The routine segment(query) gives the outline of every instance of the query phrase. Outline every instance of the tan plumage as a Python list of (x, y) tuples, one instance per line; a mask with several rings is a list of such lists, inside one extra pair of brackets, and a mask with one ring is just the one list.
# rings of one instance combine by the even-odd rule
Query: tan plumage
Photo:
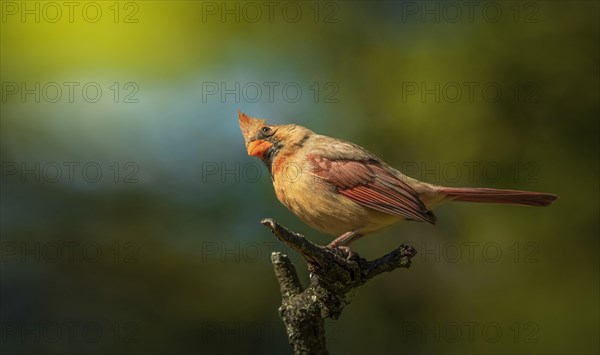
[(279, 201), (306, 223), (319, 231), (333, 235), (341, 235), (331, 245), (347, 245), (361, 236), (376, 231), (401, 220), (413, 220), (434, 224), (436, 220), (431, 210), (441, 203), (454, 200), (461, 201), (543, 206), (552, 203), (558, 196), (550, 194), (522, 191), (479, 188), (452, 188), (433, 185), (410, 178), (389, 166), (373, 154), (353, 143), (317, 134), (306, 128), (296, 125), (267, 125), (266, 120), (253, 118), (239, 112), (239, 123), (249, 155), (257, 157), (266, 163), (270, 171), (276, 195)]

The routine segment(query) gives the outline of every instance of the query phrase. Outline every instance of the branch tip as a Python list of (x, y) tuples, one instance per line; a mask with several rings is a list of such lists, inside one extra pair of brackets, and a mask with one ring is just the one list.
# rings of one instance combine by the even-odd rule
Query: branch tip
[(262, 224), (273, 231), (276, 227), (276, 222), (271, 218), (263, 218), (260, 223)]

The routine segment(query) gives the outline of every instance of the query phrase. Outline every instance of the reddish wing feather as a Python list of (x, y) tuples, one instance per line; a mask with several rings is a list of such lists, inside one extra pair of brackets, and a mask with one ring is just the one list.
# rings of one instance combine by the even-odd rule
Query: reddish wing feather
[(436, 218), (429, 212), (414, 190), (407, 184), (399, 179), (375, 161), (366, 162), (347, 160), (332, 160), (322, 157), (312, 155), (308, 157), (312, 164), (314, 174), (334, 185), (339, 193), (365, 206), (382, 212), (401, 216), (411, 220), (434, 223)]

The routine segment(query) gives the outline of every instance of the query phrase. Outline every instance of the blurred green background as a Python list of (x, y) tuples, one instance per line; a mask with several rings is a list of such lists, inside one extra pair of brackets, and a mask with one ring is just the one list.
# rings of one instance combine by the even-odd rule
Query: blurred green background
[(327, 135), (357, 142), (413, 177), (439, 184), (512, 188), (556, 193), (562, 198), (546, 209), (460, 204), (439, 208), (437, 226), (403, 223), (357, 242), (352, 248), (363, 257), (376, 258), (402, 243), (412, 243), (419, 251), (412, 268), (380, 276), (363, 287), (338, 321), (327, 320), (328, 349), (334, 354), (395, 353), (550, 354), (599, 352), (599, 143), (599, 3), (594, 1), (470, 2), (424, 2), (378, 1), (269, 3), (168, 1), (46, 3), (2, 1), (1, 46), (1, 280), (0, 339), (3, 353), (290, 353), (277, 310), (281, 299), (268, 257), (273, 250), (287, 250), (306, 283), (305, 262), (281, 245), (258, 221), (268, 216), (322, 244), (331, 239), (308, 228), (276, 201), (266, 168), (247, 156), (237, 124), (237, 110), (278, 123), (295, 122)]

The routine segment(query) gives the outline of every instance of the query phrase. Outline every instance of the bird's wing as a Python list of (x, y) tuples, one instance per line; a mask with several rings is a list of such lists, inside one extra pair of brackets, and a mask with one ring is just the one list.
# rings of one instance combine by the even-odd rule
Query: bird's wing
[(428, 210), (415, 191), (409, 184), (396, 176), (375, 157), (361, 148), (361, 155), (369, 154), (368, 160), (354, 160), (338, 157), (332, 158), (310, 153), (308, 159), (311, 165), (311, 173), (328, 182), (336, 188), (337, 192), (364, 206), (389, 214), (401, 216), (407, 219), (435, 224), (435, 216)]

